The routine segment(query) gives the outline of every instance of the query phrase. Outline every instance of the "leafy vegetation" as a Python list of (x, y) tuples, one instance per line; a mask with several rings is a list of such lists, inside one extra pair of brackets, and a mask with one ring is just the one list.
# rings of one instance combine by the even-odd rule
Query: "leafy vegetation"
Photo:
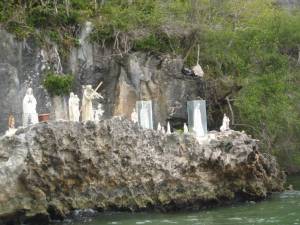
[(74, 77), (71, 75), (64, 75), (52, 73), (48, 73), (45, 78), (43, 84), (46, 89), (51, 96), (61, 96), (69, 94), (71, 90), (73, 85), (73, 81)]
[[(300, 82), (300, 15), (299, 10), (287, 11), (278, 6), (275, 0), (234, 0), (230, 1), (214, 0), (77, 0), (33, 0), (23, 1), (8, 0), (0, 2), (0, 22), (6, 25), (7, 29), (21, 39), (26, 38), (31, 35), (43, 35), (48, 37), (59, 45), (59, 49), (67, 55), (70, 47), (78, 44), (77, 37), (81, 23), (88, 20), (92, 22), (94, 27), (90, 40), (105, 46), (109, 45), (118, 53), (127, 53), (131, 51), (145, 51), (157, 54), (180, 54), (185, 60), (186, 65), (195, 65), (197, 56), (197, 45), (200, 45), (200, 61), (208, 80), (228, 79), (242, 87), (240, 92), (228, 96), (232, 103), (235, 129), (245, 130), (261, 140), (261, 144), (265, 150), (278, 156), (286, 166), (293, 165), (300, 165), (300, 108), (299, 104), (300, 92), (299, 86)], [(60, 90), (61, 81), (56, 80), (57, 76), (50, 76), (48, 85), (53, 87), (53, 93)], [(36, 33), (36, 29), (44, 31)]]

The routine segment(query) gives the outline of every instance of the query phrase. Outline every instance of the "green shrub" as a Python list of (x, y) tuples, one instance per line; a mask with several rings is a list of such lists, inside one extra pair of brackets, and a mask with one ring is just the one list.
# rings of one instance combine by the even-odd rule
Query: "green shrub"
[(54, 9), (47, 8), (42, 6), (40, 6), (33, 8), (29, 13), (27, 18), (27, 22), (38, 28), (47, 27), (52, 27), (56, 25), (55, 19), (55, 15), (53, 18), (54, 13)]
[(181, 47), (180, 38), (174, 37), (169, 37), (164, 33), (156, 33), (148, 36), (144, 38), (135, 40), (133, 48), (137, 51), (141, 51), (148, 52), (146, 51), (157, 53), (180, 53), (181, 49)]
[(15, 35), (18, 40), (23, 40), (24, 38), (28, 38), (30, 35), (34, 33), (34, 29), (33, 28), (26, 25), (26, 24), (15, 21), (8, 21), (6, 25), (6, 30), (11, 33)]
[(0, 22), (3, 22), (7, 20), (13, 15), (14, 9), (14, 5), (12, 1), (6, 0), (8, 1), (0, 1)]
[(69, 94), (71, 90), (73, 85), (73, 81), (74, 77), (71, 75), (61, 75), (53, 73), (48, 73), (45, 78), (43, 84), (46, 89), (51, 96), (61, 96)]
[(69, 26), (76, 25), (78, 24), (80, 19), (80, 13), (74, 10), (71, 10), (68, 15), (65, 8), (62, 7), (58, 8), (58, 12), (57, 13), (53, 7), (42, 6), (38, 6), (33, 8), (29, 11), (29, 12), (27, 16), (27, 22), (37, 28), (45, 28), (49, 27), (56, 28), (63, 26)]
[(102, 41), (106, 41), (110, 42), (114, 40), (114, 29), (112, 25), (110, 24), (101, 24), (94, 28), (92, 33), (90, 35), (90, 40), (93, 42), (101, 43)]
[(70, 2), (73, 9), (80, 10), (86, 10), (90, 8), (88, 7), (92, 7), (90, 6), (92, 5), (90, 1), (90, 5), (86, 0), (71, 0)]
[(100, 18), (94, 21), (94, 30), (91, 36), (91, 40), (99, 42), (106, 41), (110, 41), (114, 40), (115, 36), (118, 32), (128, 33), (134, 30), (141, 29), (154, 29), (158, 27), (162, 24), (162, 12), (158, 1), (154, 0), (135, 1), (130, 4), (126, 1), (112, 0), (103, 5), (99, 10)]

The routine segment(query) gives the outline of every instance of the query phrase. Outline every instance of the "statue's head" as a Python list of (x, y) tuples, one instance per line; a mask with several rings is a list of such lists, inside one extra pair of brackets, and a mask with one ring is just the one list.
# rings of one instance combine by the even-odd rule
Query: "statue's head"
[(90, 89), (92, 89), (92, 85), (86, 85), (86, 89), (92, 90)]
[(73, 92), (71, 92), (70, 95), (70, 97), (74, 97), (75, 96)]
[(102, 104), (98, 104), (98, 109), (102, 109)]
[(33, 93), (33, 92), (32, 88), (28, 88), (26, 92), (26, 95), (32, 95)]

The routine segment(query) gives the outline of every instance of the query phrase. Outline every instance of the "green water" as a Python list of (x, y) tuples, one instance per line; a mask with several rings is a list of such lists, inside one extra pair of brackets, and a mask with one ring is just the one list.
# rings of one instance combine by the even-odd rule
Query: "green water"
[[(63, 225), (72, 224), (77, 225), (81, 224), (92, 225), (139, 225), (143, 224), (150, 225), (166, 225), (170, 224), (183, 225), (234, 225), (238, 224), (249, 225), (255, 225), (257, 224), (262, 225), (266, 224), (279, 225), (293, 225), (300, 224), (300, 191), (289, 191), (279, 194), (274, 194), (270, 200), (258, 203), (245, 203), (227, 207), (214, 209), (193, 213), (174, 213), (170, 214), (152, 213), (107, 213), (101, 214), (92, 219), (87, 220), (90, 222), (72, 222), (66, 223)], [(294, 177), (288, 181), (293, 184), (294, 188), (300, 190), (300, 177)]]

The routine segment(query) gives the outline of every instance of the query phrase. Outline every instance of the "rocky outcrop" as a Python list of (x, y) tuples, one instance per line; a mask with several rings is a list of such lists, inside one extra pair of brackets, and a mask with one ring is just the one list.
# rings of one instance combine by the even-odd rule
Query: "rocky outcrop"
[(284, 176), (279, 169), (274, 158), (258, 151), (257, 142), (244, 133), (233, 131), (223, 133), (211, 132), (208, 140), (200, 142), (192, 135), (174, 133), (170, 135), (164, 135), (153, 130), (144, 130), (127, 120), (116, 117), (109, 120), (103, 120), (98, 123), (89, 122), (85, 124), (69, 122), (41, 123), (25, 129), (19, 129), (16, 135), (12, 137), (2, 137), (0, 143), (0, 218), (28, 218), (33, 217), (63, 219), (71, 210), (91, 208), (99, 210), (142, 210), (147, 209), (174, 210), (184, 208), (191, 208), (196, 209), (238, 200), (256, 200), (264, 198), (273, 191), (279, 191), (283, 190)]

